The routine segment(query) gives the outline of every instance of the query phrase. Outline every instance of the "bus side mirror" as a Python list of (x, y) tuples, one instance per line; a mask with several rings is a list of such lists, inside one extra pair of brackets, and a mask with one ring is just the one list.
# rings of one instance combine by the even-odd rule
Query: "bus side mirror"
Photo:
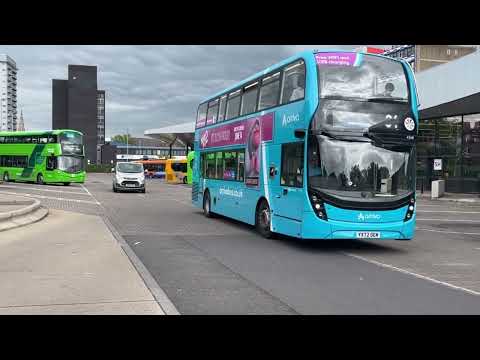
[(294, 133), (296, 138), (302, 139), (304, 138), (306, 133), (305, 129), (295, 129)]

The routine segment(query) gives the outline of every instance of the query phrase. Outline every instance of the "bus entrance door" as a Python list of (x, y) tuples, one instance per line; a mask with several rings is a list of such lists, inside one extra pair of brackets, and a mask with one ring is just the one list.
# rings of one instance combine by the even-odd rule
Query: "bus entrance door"
[(285, 233), (291, 236), (300, 236), (302, 223), (304, 194), (303, 182), (304, 142), (296, 142), (282, 145), (282, 151), (280, 175), (280, 186), (274, 186), (274, 194), (273, 198), (274, 202), (274, 223), (276, 228), (274, 231)]

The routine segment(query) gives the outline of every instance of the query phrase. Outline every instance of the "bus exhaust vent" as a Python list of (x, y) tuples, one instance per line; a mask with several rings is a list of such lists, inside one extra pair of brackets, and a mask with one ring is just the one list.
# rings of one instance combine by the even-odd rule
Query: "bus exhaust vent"
[(194, 182), (193, 184), (192, 182), (192, 201), (196, 201), (198, 200), (199, 184), (198, 182)]

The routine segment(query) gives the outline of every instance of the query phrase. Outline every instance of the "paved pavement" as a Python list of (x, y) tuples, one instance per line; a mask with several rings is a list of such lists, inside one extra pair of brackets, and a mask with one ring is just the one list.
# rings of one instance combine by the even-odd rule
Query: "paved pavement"
[[(200, 210), (191, 207), (189, 187), (182, 185), (169, 185), (155, 179), (148, 181), (146, 194), (126, 193), (112, 193), (110, 174), (89, 174), (86, 186), (56, 187), (44, 187), (40, 189), (36, 185), (8, 184), (14, 193), (26, 193), (33, 197), (43, 196), (42, 201), (52, 209), (60, 209), (82, 213), (105, 214), (121, 236), (130, 246), (157, 283), (182, 314), (480, 314), (480, 204), (468, 204), (433, 201), (421, 198), (418, 202), (417, 235), (413, 241), (304, 242), (284, 237), (269, 240), (260, 238), (250, 226), (223, 218), (205, 219)], [(84, 192), (90, 195), (80, 195), (75, 192)]]
[(42, 221), (19, 229), (10, 230), (1, 234), (0, 249), (0, 314), (163, 314), (163, 312), (107, 227), (100, 217), (51, 209), (49, 216)]

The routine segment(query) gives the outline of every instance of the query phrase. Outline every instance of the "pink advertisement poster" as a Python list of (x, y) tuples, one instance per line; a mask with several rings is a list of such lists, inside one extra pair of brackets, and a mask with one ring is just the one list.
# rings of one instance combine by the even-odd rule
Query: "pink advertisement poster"
[(228, 124), (214, 128), (203, 130), (200, 135), (200, 146), (203, 150), (205, 148), (238, 145), (245, 145), (245, 177), (247, 186), (257, 187), (259, 183), (259, 179), (261, 156), (261, 141), (271, 141), (273, 137), (273, 125), (274, 113), (269, 113), (262, 116), (255, 117)]

